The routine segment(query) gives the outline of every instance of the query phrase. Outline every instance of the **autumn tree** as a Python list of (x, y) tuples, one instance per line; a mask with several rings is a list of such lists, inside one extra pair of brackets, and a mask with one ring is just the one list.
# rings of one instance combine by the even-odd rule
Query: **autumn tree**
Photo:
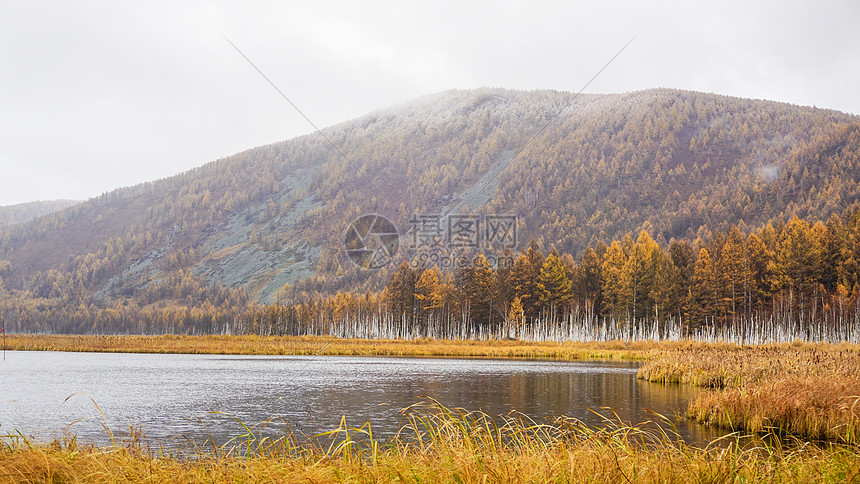
[(572, 296), (572, 286), (565, 269), (565, 266), (556, 253), (551, 253), (545, 260), (541, 268), (538, 279), (537, 286), (541, 306), (553, 318), (566, 307)]
[(713, 320), (715, 316), (717, 293), (715, 267), (706, 248), (700, 248), (698, 256), (695, 264), (691, 290), (691, 312), (693, 317), (690, 323), (689, 330), (695, 330), (699, 328), (706, 322), (710, 316)]
[(603, 297), (602, 255), (606, 250), (606, 246), (603, 245), (596, 250), (590, 246), (585, 252), (576, 266), (574, 272), (572, 280), (573, 292), (573, 296), (578, 300), (580, 305), (585, 308), (587, 313), (598, 315), (602, 313)]
[(497, 288), (495, 284), (495, 276), (492, 268), (484, 255), (480, 253), (474, 260), (466, 282), (467, 295), (470, 306), (470, 316), (478, 326), (491, 327), (505, 317), (504, 313), (499, 314), (499, 310), (496, 306), (498, 301)]
[(829, 292), (835, 291), (838, 284), (846, 282), (843, 280), (843, 262), (845, 259), (847, 237), (846, 229), (841, 217), (834, 213), (828, 220), (825, 227), (826, 229), (822, 240), (821, 249), (821, 258), (822, 268), (821, 281)]
[(441, 282), (442, 275), (435, 265), (433, 267), (425, 269), (421, 274), (416, 283), (415, 288), (415, 301), (421, 324), (426, 326), (430, 319), (437, 318), (440, 314), (443, 307), (443, 290)]
[(632, 246), (622, 268), (621, 275), (622, 291), (625, 297), (629, 301), (631, 309), (631, 316), (635, 319), (642, 317), (650, 310), (654, 308), (659, 288), (656, 284), (658, 274), (664, 267), (664, 255), (658, 245), (650, 236), (646, 230), (641, 230), (636, 242)]
[(717, 265), (717, 275), (718, 285), (721, 289), (719, 298), (720, 314), (731, 314), (732, 321), (743, 308), (744, 297), (749, 283), (749, 268), (746, 251), (745, 239), (737, 226), (732, 226), (724, 239), (719, 255), (719, 261)]
[(524, 309), (525, 317), (529, 320), (536, 318), (540, 310), (540, 293), (537, 283), (544, 260), (544, 256), (533, 239), (527, 249), (519, 254), (514, 264), (510, 279), (514, 286), (515, 290), (515, 296), (520, 298)]
[(751, 233), (745, 241), (749, 275), (747, 285), (745, 307), (747, 316), (757, 309), (761, 310), (768, 295), (771, 277), (770, 272), (772, 265), (771, 260), (772, 254), (758, 235)]
[(820, 242), (814, 235), (808, 223), (794, 216), (786, 226), (779, 239), (776, 261), (776, 275), (779, 282), (779, 287), (789, 289), (789, 297), (795, 310), (802, 322), (804, 318), (804, 301), (811, 295), (819, 273), (821, 253)]
[(620, 242), (614, 240), (608, 248), (604, 257), (602, 266), (603, 284), (603, 293), (607, 309), (612, 317), (618, 320), (627, 315), (627, 300), (625, 292), (625, 266), (627, 262), (627, 257)]
[(513, 323), (518, 327), (522, 325), (524, 321), (524, 312), (520, 297), (515, 297), (512, 302), (508, 313), (507, 320)]
[(673, 240), (669, 247), (669, 262), (672, 268), (670, 276), (666, 282), (670, 285), (665, 291), (665, 298), (663, 304), (667, 313), (685, 318), (689, 317), (690, 303), (689, 294), (694, 272), (696, 258), (693, 248), (688, 241), (679, 241)]
[(387, 295), (386, 302), (389, 309), (396, 319), (408, 327), (411, 327), (415, 311), (415, 287), (416, 279), (415, 274), (407, 261), (403, 261), (392, 275), (386, 289)]

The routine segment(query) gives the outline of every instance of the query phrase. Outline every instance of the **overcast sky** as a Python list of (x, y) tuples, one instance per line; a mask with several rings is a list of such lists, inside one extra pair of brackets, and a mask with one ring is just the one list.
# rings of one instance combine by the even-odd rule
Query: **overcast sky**
[(628, 48), (585, 90), (592, 93), (623, 92), (655, 87), (668, 87), (818, 106), (860, 115), (860, 1), (825, 2), (673, 1), (513, 2), (433, 1), (415, 5), (405, 1), (310, 2), (0, 1), (0, 205), (56, 198), (86, 199), (111, 189), (169, 176), (230, 154), (311, 132), (312, 128), (226, 43), (225, 34), (319, 126), (327, 126), (426, 94), (453, 88), (494, 87), (578, 91), (625, 43), (638, 34)]

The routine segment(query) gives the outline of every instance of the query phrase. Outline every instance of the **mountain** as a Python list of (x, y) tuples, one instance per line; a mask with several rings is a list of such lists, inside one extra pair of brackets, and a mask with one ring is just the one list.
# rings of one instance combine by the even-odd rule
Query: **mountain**
[(246, 300), (267, 302), (319, 292), (381, 288), (389, 272), (362, 270), (350, 262), (343, 245), (348, 225), (364, 213), (383, 214), (405, 235), (412, 214), (469, 213), (515, 215), (520, 249), (533, 237), (540, 245), (579, 255), (586, 247), (646, 228), (661, 246), (673, 238), (693, 239), (705, 231), (741, 222), (750, 227), (791, 217), (826, 219), (860, 200), (860, 117), (829, 110), (677, 90), (657, 89), (621, 94), (575, 96), (568, 92), (479, 89), (434, 94), (324, 129), (324, 135), (313, 134), (244, 151), (172, 177), (121, 189), (28, 222), (4, 227), (0, 233), (0, 263), (5, 288), (52, 304), (97, 301), (101, 304), (188, 305)]
[(0, 229), (14, 224), (26, 222), (45, 215), (63, 210), (81, 202), (72, 200), (62, 200), (41, 201), (37, 201), (6, 206), (0, 206)]

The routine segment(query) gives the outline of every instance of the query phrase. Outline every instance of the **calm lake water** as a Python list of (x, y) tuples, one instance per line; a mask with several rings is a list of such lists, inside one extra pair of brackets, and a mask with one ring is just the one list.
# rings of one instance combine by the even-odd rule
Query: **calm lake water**
[[(210, 430), (218, 444), (243, 433), (241, 426), (228, 416), (209, 413), (217, 410), (234, 416), (249, 426), (276, 417), (279, 430), (287, 423), (293, 430), (311, 435), (336, 428), (344, 415), (349, 426), (357, 427), (369, 421), (376, 435), (390, 435), (401, 425), (401, 409), (430, 396), (447, 406), (500, 414), (516, 410), (537, 419), (561, 415), (574, 416), (597, 426), (601, 419), (587, 408), (611, 407), (625, 421), (636, 423), (652, 419), (645, 409), (667, 415), (683, 412), (695, 390), (686, 386), (653, 384), (635, 379), (637, 363), (517, 361), (507, 360), (302, 356), (252, 357), (246, 356), (9, 352), (0, 364), (0, 435), (16, 432), (44, 441), (70, 434), (102, 445), (110, 442), (99, 407), (116, 436), (127, 435), (129, 427), (141, 428), (150, 443), (172, 447), (190, 439), (202, 444)], [(722, 433), (683, 421), (678, 429), (685, 440), (702, 445)]]

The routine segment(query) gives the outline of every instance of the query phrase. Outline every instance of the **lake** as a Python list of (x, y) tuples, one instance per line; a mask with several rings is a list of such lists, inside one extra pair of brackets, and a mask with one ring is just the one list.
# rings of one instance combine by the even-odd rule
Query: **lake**
[[(682, 414), (696, 389), (686, 386), (656, 384), (635, 379), (636, 362), (565, 362), (514, 360), (368, 357), (180, 355), (35, 352), (10, 351), (0, 363), (0, 434), (8, 435), (16, 431), (40, 441), (63, 437), (65, 433), (77, 435), (80, 440), (102, 444), (110, 443), (104, 423), (118, 436), (128, 435), (129, 426), (142, 429), (149, 443), (171, 447), (187, 441), (204, 442), (210, 431), (218, 444), (244, 433), (240, 424), (226, 415), (208, 413), (215, 411), (231, 414), (249, 426), (276, 417), (279, 430), (286, 426), (309, 436), (336, 428), (344, 415), (348, 425), (358, 427), (369, 421), (376, 436), (391, 436), (402, 423), (401, 409), (431, 397), (448, 406), (499, 414), (516, 410), (539, 420), (561, 415), (576, 417), (596, 426), (602, 419), (588, 410), (610, 406), (624, 421), (638, 423), (652, 418), (646, 409), (666, 415)], [(679, 424), (679, 432), (686, 441), (702, 445), (723, 433), (684, 421)]]

